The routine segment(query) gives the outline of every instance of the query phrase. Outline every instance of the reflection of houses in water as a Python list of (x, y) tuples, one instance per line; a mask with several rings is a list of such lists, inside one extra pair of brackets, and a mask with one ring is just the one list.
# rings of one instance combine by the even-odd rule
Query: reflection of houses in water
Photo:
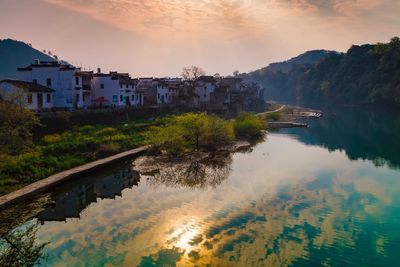
[(66, 218), (79, 218), (82, 211), (93, 202), (97, 202), (97, 198), (104, 199), (113, 199), (117, 196), (120, 196), (123, 189), (138, 185), (140, 178), (138, 173), (128, 168), (124, 168), (104, 176), (97, 177), (75, 186), (64, 191), (54, 195), (55, 202), (51, 205), (39, 213), (37, 217), (42, 223), (45, 221), (65, 221)]

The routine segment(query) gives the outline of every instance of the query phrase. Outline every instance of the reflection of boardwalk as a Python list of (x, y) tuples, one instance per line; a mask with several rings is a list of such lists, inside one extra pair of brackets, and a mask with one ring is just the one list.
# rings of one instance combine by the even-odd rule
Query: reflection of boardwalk
[(55, 202), (51, 206), (46, 208), (37, 215), (38, 219), (42, 222), (47, 221), (63, 221), (67, 218), (79, 218), (82, 210), (92, 203), (97, 201), (98, 198), (103, 199), (108, 198), (113, 199), (117, 196), (120, 196), (123, 189), (138, 185), (140, 178), (138, 173), (129, 169), (121, 169), (106, 176), (97, 178), (77, 186), (56, 196)]

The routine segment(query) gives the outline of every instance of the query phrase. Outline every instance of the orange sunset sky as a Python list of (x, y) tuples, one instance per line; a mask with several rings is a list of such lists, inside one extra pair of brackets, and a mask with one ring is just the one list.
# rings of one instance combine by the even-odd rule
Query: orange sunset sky
[(149, 0), (0, 0), (0, 38), (11, 38), (30, 43), (39, 50), (48, 50), (75, 65), (93, 69), (100, 67), (105, 71), (114, 70), (130, 73), (135, 76), (178, 76), (183, 66), (196, 65), (203, 67), (208, 74), (219, 73), (223, 75), (230, 74), (235, 70), (245, 72), (265, 66), (272, 62), (285, 60), (310, 49), (325, 49), (345, 51), (353, 44), (387, 42), (391, 37), (400, 35), (400, 0)]

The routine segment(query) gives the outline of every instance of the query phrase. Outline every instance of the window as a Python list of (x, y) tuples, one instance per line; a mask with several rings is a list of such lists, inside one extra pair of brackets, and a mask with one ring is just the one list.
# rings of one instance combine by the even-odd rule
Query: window
[(82, 101), (85, 102), (85, 94), (83, 94), (82, 97), (83, 97)]
[(102, 89), (104, 89), (104, 84), (102, 82), (100, 85), (101, 90)]
[(50, 78), (47, 78), (46, 81), (46, 85), (47, 87), (51, 87), (52, 86), (52, 82)]
[(117, 95), (113, 95), (113, 101), (114, 103), (118, 102), (118, 96)]
[(49, 92), (46, 96), (47, 100), (47, 103), (51, 103), (51, 95)]
[(135, 99), (135, 96), (133, 94), (131, 97), (132, 101), (136, 100)]
[(75, 81), (76, 85), (79, 85), (79, 77), (75, 77)]
[(76, 94), (76, 102), (79, 102), (80, 96), (79, 94)]
[(160, 99), (160, 94), (158, 94), (158, 99)]
[(124, 96), (120, 95), (120, 101), (123, 101), (123, 97)]
[(28, 94), (27, 96), (28, 100), (27, 98), (28, 104), (32, 104), (32, 94)]
[(204, 96), (205, 99), (207, 97), (205, 93)]
[(32, 82), (35, 84), (37, 84), (37, 79), (34, 79)]
[(126, 88), (128, 88), (128, 84), (126, 84)]

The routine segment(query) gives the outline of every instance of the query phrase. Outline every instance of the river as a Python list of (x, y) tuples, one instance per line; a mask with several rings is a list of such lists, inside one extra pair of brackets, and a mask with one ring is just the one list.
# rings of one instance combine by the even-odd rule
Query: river
[(325, 110), (323, 118), (307, 120), (311, 128), (287, 129), (268, 134), (264, 141), (245, 151), (217, 156), (184, 169), (170, 167), (153, 174), (140, 174), (127, 162), (62, 186), (51, 193), (40, 196), (33, 200), (1, 212), (0, 216), (3, 229), (12, 229), (9, 238), (24, 253), (24, 257), (2, 238), (0, 246), (3, 259), (16, 259), (34, 261), (41, 266), (306, 266), (400, 266), (400, 197), (400, 117), (392, 112), (382, 112), (350, 108)]

